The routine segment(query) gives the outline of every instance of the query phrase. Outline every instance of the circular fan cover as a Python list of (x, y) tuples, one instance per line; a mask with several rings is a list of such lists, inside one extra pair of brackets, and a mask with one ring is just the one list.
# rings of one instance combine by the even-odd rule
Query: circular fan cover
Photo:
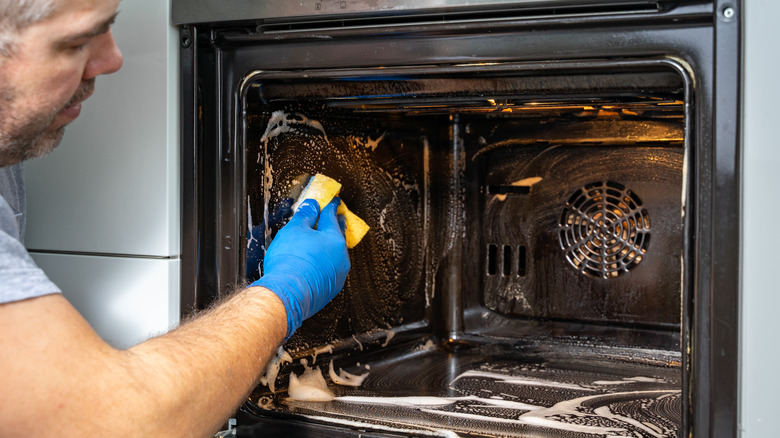
[(588, 184), (576, 191), (568, 200), (563, 210), (559, 223), (559, 241), (568, 261), (578, 270), (586, 275), (608, 279), (617, 277), (636, 267), (643, 259), (648, 249), (650, 238), (650, 218), (639, 197), (621, 184), (609, 181)]

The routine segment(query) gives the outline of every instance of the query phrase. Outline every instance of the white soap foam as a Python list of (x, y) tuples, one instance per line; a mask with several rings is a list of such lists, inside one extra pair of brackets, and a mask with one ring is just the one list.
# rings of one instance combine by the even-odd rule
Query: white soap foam
[(594, 409), (594, 413), (602, 417), (630, 424), (648, 433), (655, 438), (664, 438), (665, 436), (663, 432), (654, 427), (652, 428), (644, 423), (629, 417), (615, 414), (610, 410), (608, 406), (605, 406)]
[(626, 429), (596, 426), (586, 426), (562, 422), (558, 419), (570, 417), (583, 417), (608, 418), (619, 421), (616, 415), (606, 416), (589, 414), (582, 408), (584, 403), (603, 398), (611, 399), (616, 397), (637, 398), (644, 396), (659, 396), (667, 394), (680, 394), (678, 390), (656, 390), (654, 391), (639, 391), (603, 394), (576, 398), (557, 403), (551, 407), (527, 412), (521, 415), (518, 420), (526, 424), (541, 426), (554, 429), (597, 434), (610, 434), (624, 432)]
[(327, 384), (318, 367), (308, 368), (306, 359), (302, 359), (301, 362), (304, 367), (304, 373), (299, 377), (295, 373), (291, 373), (288, 390), (288, 400), (314, 402), (326, 402), (334, 399), (333, 393), (328, 389)]
[(331, 344), (326, 345), (326, 346), (315, 349), (313, 354), (312, 355), (312, 363), (313, 365), (316, 361), (318, 355), (324, 353), (333, 353), (333, 348), (332, 344)]
[(527, 411), (543, 409), (543, 407), (501, 399), (491, 398), (484, 398), (472, 395), (473, 396), (451, 397), (419, 396), (395, 397), (372, 397), (348, 396), (336, 397), (335, 400), (347, 403), (388, 405), (410, 407), (441, 407), (450, 405), (460, 401), (468, 401), (497, 407)]
[(275, 393), (275, 382), (281, 367), (285, 363), (291, 363), (293, 360), (291, 356), (280, 346), (275, 357), (271, 359), (267, 365), (264, 375), (260, 378), (260, 382), (264, 385), (268, 386), (272, 393)]
[(524, 418), (522, 416), (518, 420), (519, 423), (530, 425), (571, 432), (594, 434), (613, 434), (626, 432), (626, 429), (622, 428), (604, 427), (565, 423), (553, 418), (534, 417)]
[[(247, 196), (247, 223), (250, 229), (252, 228), (253, 222), (251, 206), (250, 198), (251, 197)], [(251, 244), (257, 240), (253, 234), (249, 232), (249, 239), (247, 239), (247, 249), (251, 247)]]
[(667, 383), (666, 380), (662, 379), (646, 377), (636, 376), (638, 377), (624, 378), (622, 380), (614, 381), (608, 381), (604, 380), (594, 381), (592, 385), (620, 385), (636, 383)]
[[(592, 414), (583, 408), (585, 403), (596, 401), (601, 398), (624, 397), (632, 398), (651, 397), (665, 397), (677, 395), (681, 391), (671, 390), (657, 390), (604, 394), (582, 397), (561, 402), (549, 407), (539, 406), (499, 399), (473, 396), (457, 397), (433, 397), (429, 396), (411, 397), (358, 397), (352, 396), (336, 397), (335, 401), (348, 403), (389, 405), (416, 408), (425, 413), (483, 422), (534, 426), (569, 432), (611, 436), (625, 435), (629, 429), (613, 426), (599, 426), (593, 421), (572, 423), (564, 421), (575, 417), (599, 419), (606, 419), (638, 428), (654, 437), (661, 438), (665, 436), (659, 428), (611, 412), (607, 406), (596, 408)], [(516, 418), (506, 418), (468, 413), (438, 410), (460, 401), (473, 402), (468, 407), (498, 407), (506, 409), (514, 409), (526, 411)]]
[(462, 378), (487, 378), (496, 380), (505, 383), (519, 385), (553, 387), (557, 388), (587, 391), (594, 391), (594, 389), (585, 387), (580, 385), (523, 377), (518, 377), (483, 371), (475, 370), (470, 370), (463, 373), (454, 379), (451, 384)]
[(420, 345), (413, 348), (413, 351), (424, 351), (428, 350), (433, 349), (437, 346), (436, 345), (432, 339), (430, 339), (424, 344)]
[(372, 140), (369, 136), (366, 140), (366, 147), (370, 148), (373, 151), (375, 151), (381, 141), (382, 141), (386, 134), (386, 132), (385, 131), (382, 135), (377, 138), (378, 139)]
[(407, 434), (411, 436), (431, 436), (447, 438), (459, 438), (459, 435), (451, 431), (434, 429), (429, 428), (425, 429), (421, 425), (420, 428), (410, 429), (399, 427), (390, 427), (390, 426), (340, 418), (301, 414), (305, 417), (317, 421), (345, 425), (359, 429), (377, 429), (385, 431)]
[(386, 336), (385, 340), (381, 345), (381, 347), (386, 347), (389, 343), (391, 339), (395, 336), (395, 331), (393, 330), (386, 330)]
[(367, 373), (360, 375), (354, 375), (350, 373), (344, 371), (340, 367), (338, 375), (334, 370), (333, 360), (331, 360), (329, 364), (329, 376), (334, 383), (339, 385), (346, 386), (359, 387), (363, 382), (366, 377), (368, 377), (369, 373)]
[(358, 345), (360, 351), (363, 351), (364, 349), (362, 344), (353, 333), (352, 337)]
[(272, 113), (267, 125), (266, 130), (260, 140), (265, 143), (271, 138), (275, 137), (283, 133), (294, 131), (296, 127), (290, 126), (294, 124), (299, 125), (306, 125), (321, 132), (323, 137), (327, 141), (327, 135), (323, 126), (319, 121), (310, 119), (304, 115), (299, 113), (293, 115), (281, 110), (279, 110)]

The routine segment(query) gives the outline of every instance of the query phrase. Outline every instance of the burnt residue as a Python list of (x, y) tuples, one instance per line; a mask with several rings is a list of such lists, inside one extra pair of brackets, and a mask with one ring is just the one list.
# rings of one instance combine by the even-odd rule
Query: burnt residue
[(350, 251), (352, 267), (343, 291), (324, 309), (306, 322), (286, 346), (292, 350), (305, 349), (376, 329), (385, 329), (422, 320), (426, 308), (424, 296), (424, 273), (420, 268), (424, 262), (424, 208), (423, 147), (419, 134), (407, 136), (402, 132), (389, 130), (387, 125), (365, 117), (357, 119), (344, 112), (325, 110), (320, 106), (280, 105), (265, 108), (255, 116), (249, 118), (247, 139), (249, 228), (258, 256), (250, 265), (248, 276), (260, 274), (251, 270), (262, 262), (262, 253), (290, 215), (278, 213), (289, 206), (290, 197), (305, 183), (305, 175), (323, 173), (342, 183), (341, 198), (353, 212), (365, 220), (371, 229), (359, 245)]
[[(329, 105), (352, 109), (358, 112), (409, 112), (420, 111), (427, 114), (456, 112), (462, 114), (477, 112), (482, 114), (507, 112), (538, 114), (542, 111), (551, 114), (559, 113), (561, 108), (577, 108), (581, 111), (594, 110), (602, 105), (612, 110), (618, 106), (634, 111), (673, 112), (679, 113), (678, 108), (658, 107), (658, 103), (674, 102), (682, 87), (679, 76), (673, 72), (622, 72), (616, 71), (600, 74), (578, 72), (565, 75), (522, 75), (488, 74), (489, 66), (475, 67), (478, 71), (477, 77), (436, 75), (395, 74), (388, 68), (374, 73), (380, 76), (350, 77), (346, 80), (334, 80), (317, 78), (319, 72), (308, 71), (309, 81), (268, 81), (260, 90), (263, 99), (270, 101), (288, 99), (302, 101), (330, 100)], [(622, 92), (604, 96), (619, 87)], [(443, 66), (435, 69), (442, 74)]]
[[(289, 215), (289, 199), (305, 182), (305, 174), (323, 173), (343, 182), (342, 199), (372, 227), (365, 241), (351, 252), (353, 268), (343, 293), (302, 329), (289, 346), (294, 350), (302, 350), (379, 329), (388, 329), (430, 318), (434, 330), (455, 333), (463, 329), (458, 316), (476, 302), (505, 316), (653, 328), (664, 331), (680, 331), (683, 224), (680, 201), (683, 191), (683, 124), (677, 116), (656, 119), (653, 112), (594, 111), (572, 112), (553, 117), (501, 119), (451, 116), (406, 118), (393, 114), (358, 114), (324, 102), (255, 104), (247, 119), (248, 207), (251, 236), (248, 253), (260, 255)], [(572, 246), (565, 212), (576, 211), (578, 198), (588, 198), (596, 186), (628, 202), (625, 213), (630, 219), (600, 223), (598, 216), (574, 219), (593, 222), (579, 228), (594, 231)], [(262, 257), (249, 258), (248, 278), (255, 276)], [(625, 246), (614, 250), (616, 236)]]
[[(503, 314), (538, 318), (654, 326), (662, 330), (679, 329), (682, 284), (683, 224), (680, 201), (683, 191), (683, 169), (682, 126), (679, 121), (665, 121), (659, 124), (613, 118), (617, 130), (607, 131), (603, 120), (590, 127), (587, 121), (566, 122), (557, 124), (504, 123), (499, 130), (495, 122), (474, 120), (469, 127), (473, 166), (482, 170), (475, 178), (479, 187), (481, 228), (473, 230), (480, 235), (481, 272), (484, 302), (487, 307)], [(576, 133), (588, 132), (601, 141), (576, 143), (577, 134), (564, 143), (530, 142), (529, 138), (551, 138), (546, 132), (555, 131), (554, 137), (563, 137), (572, 130)], [(632, 131), (639, 142), (620, 136)]]

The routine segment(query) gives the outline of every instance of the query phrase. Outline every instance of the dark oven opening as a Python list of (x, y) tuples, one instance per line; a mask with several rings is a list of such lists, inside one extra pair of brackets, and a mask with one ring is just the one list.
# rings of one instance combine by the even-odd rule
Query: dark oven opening
[[(280, 366), (272, 366), (246, 409), (264, 417), (293, 413), (382, 430), (435, 434), (444, 429), (465, 435), (531, 434), (597, 436), (626, 432), (634, 436), (676, 436), (682, 424), (681, 335), (684, 289), (686, 167), (689, 80), (676, 62), (667, 59), (539, 64), (528, 63), (292, 72), (257, 71), (245, 77), (240, 93), (247, 244), (245, 253), (247, 281), (257, 278), (264, 248), (290, 216), (290, 205), (308, 174), (323, 173), (343, 183), (342, 200), (371, 226), (368, 236), (350, 252), (353, 267), (343, 292), (284, 345)], [(320, 395), (316, 376), (325, 376), (334, 400), (311, 402), (311, 394)]]

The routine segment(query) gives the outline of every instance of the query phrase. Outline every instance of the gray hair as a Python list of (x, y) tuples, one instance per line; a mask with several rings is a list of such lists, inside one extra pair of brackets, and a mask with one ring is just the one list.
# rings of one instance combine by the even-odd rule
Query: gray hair
[(13, 53), (15, 44), (15, 38), (20, 30), (47, 18), (56, 10), (56, 0), (0, 0), (0, 56), (8, 56)]

